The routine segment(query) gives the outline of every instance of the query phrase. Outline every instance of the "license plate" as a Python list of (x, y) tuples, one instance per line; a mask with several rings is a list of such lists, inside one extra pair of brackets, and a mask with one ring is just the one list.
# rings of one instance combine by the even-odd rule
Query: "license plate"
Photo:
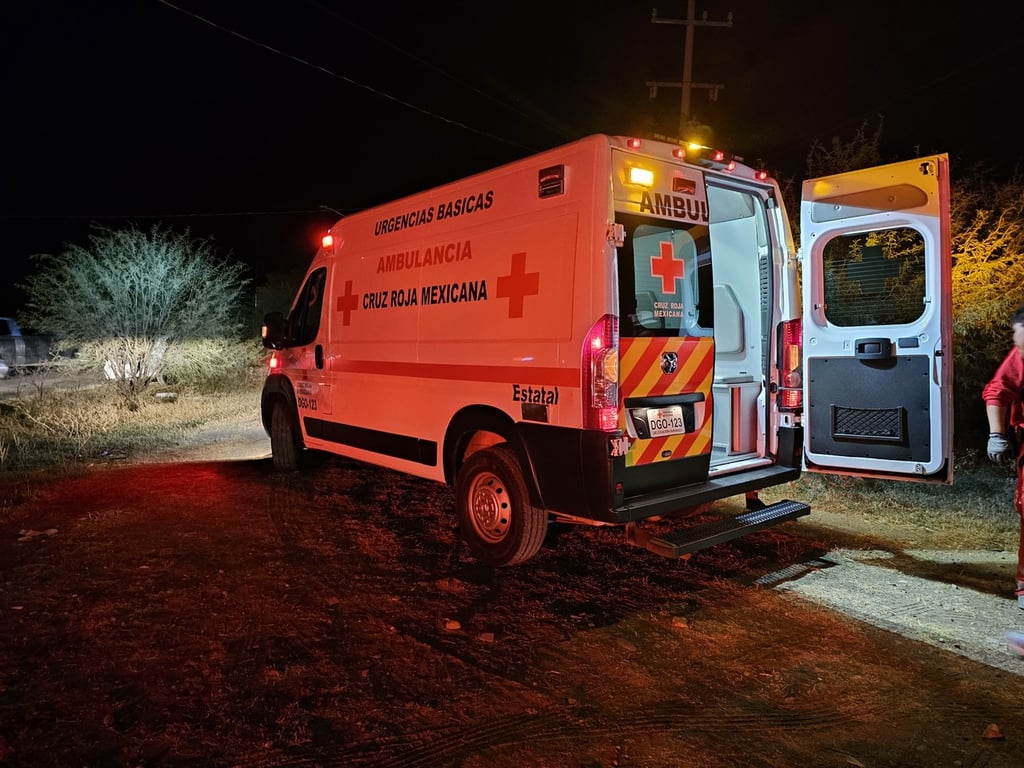
[(651, 437), (658, 437), (686, 433), (681, 406), (670, 406), (666, 408), (648, 408), (646, 415)]

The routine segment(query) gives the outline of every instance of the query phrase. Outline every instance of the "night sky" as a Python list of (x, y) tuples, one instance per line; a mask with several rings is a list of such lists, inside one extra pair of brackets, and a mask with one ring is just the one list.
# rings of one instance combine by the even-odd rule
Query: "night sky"
[[(684, 26), (651, 23), (652, 7), (661, 19), (685, 18), (686, 0), (661, 3), (615, 0), (490, 3), (464, 0), (362, 3), (316, 0), (247, 2), (35, 0), (4, 5), (0, 35), (4, 100), (0, 220), (5, 232), (0, 290), (0, 315), (16, 313), (23, 296), (12, 285), (23, 278), (31, 253), (58, 253), (67, 242), (84, 244), (91, 225), (148, 227), (157, 222), (214, 241), (220, 255), (248, 263), (256, 280), (268, 271), (305, 266), (335, 211), (352, 212), (596, 132), (630, 134), (673, 133), (679, 118), (680, 90), (662, 87), (652, 101), (646, 82), (682, 79)], [(1008, 3), (971, 3), (953, 17), (932, 3), (697, 0), (697, 14), (722, 22), (732, 11), (733, 27), (696, 28), (692, 80), (723, 84), (714, 102), (700, 89), (692, 94), (693, 116), (714, 128), (714, 143), (782, 176), (801, 177), (811, 143), (851, 137), (863, 123), (873, 128), (882, 115), (885, 160), (949, 151), (955, 172), (978, 164), (1009, 177), (1024, 157), (1016, 116), (1024, 75), (1019, 55), (1024, 8), (1007, 15)]]

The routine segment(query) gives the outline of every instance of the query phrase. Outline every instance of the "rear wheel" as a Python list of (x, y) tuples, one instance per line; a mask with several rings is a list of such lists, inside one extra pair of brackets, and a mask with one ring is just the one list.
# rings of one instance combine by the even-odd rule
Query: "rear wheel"
[(506, 445), (498, 445), (472, 453), (459, 472), (456, 487), (457, 510), (461, 534), (474, 556), (487, 563), (498, 566), (517, 564), (529, 559), (539, 551), (547, 531), (547, 514), (545, 510), (533, 506), (521, 469), (513, 451)]
[(271, 418), (271, 444), (273, 467), (279, 471), (294, 471), (300, 468), (303, 448), (299, 440), (298, 429), (292, 410), (283, 402), (276, 402), (273, 407)]

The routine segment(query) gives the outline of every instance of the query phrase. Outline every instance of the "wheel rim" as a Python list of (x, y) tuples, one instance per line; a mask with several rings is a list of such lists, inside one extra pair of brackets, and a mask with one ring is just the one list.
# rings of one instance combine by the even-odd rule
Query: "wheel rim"
[(498, 476), (489, 472), (483, 472), (472, 482), (468, 495), (468, 503), (471, 521), (476, 532), (480, 537), (490, 543), (500, 542), (507, 536), (511, 521), (511, 503), (506, 486)]

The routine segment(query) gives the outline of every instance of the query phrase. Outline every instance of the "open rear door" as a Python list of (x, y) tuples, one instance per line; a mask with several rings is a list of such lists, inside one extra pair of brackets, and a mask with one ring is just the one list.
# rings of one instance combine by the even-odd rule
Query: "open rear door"
[(952, 483), (952, 346), (948, 158), (945, 154), (803, 182), (801, 210), (801, 263), (803, 290), (804, 458), (807, 470)]

